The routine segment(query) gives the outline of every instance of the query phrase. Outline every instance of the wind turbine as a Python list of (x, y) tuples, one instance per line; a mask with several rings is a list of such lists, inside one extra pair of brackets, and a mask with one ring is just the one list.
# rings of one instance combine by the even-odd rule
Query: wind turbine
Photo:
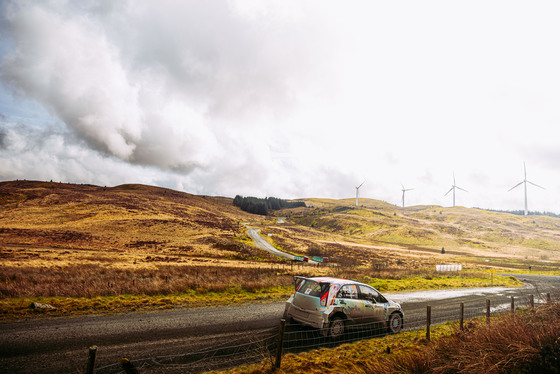
[(455, 190), (457, 189), (461, 190), (465, 192), (469, 192), (468, 191), (463, 189), (456, 185), (454, 172), (453, 175), (453, 184), (451, 188), (444, 196), (445, 196), (450, 193), (449, 192), (453, 191), (453, 207), (455, 207)]
[(524, 180), (519, 183), (510, 189), (509, 188), (508, 192), (514, 189), (519, 186), (519, 185), (524, 184), (524, 215), (528, 215), (527, 194), (527, 183), (528, 183), (540, 188), (545, 189), (545, 188), (538, 185), (532, 182), (527, 180), (526, 173), (526, 166), (524, 161)]
[(404, 209), (405, 205), (405, 192), (407, 191), (414, 190), (412, 189), (405, 189), (405, 188), (402, 184), (401, 182), (402, 190), (402, 206)]
[(359, 204), (359, 188), (365, 183), (365, 179), (363, 183), (356, 187), (355, 186), (356, 190), (356, 206), (360, 205)]

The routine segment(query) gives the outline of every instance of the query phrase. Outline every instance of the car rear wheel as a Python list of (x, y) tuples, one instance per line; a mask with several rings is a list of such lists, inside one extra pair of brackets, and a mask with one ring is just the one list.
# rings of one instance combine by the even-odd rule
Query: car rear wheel
[(390, 317), (388, 323), (388, 329), (389, 333), (394, 334), (399, 333), (401, 330), (403, 325), (403, 321), (402, 316), (398, 313), (393, 313)]
[(332, 339), (336, 339), (341, 338), (345, 331), (345, 320), (340, 317), (334, 317), (330, 324), (328, 332), (328, 334)]

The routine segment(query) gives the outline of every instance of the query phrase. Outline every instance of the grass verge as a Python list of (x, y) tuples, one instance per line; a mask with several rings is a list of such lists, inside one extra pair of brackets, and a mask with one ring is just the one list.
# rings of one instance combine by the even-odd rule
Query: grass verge
[[(293, 292), (291, 274), (280, 274), (283, 281), (275, 283), (284, 285), (269, 286), (275, 282), (271, 278), (262, 283), (253, 284), (238, 277), (239, 285), (223, 285), (213, 288), (203, 288), (210, 283), (201, 281), (193, 285), (189, 285), (187, 290), (167, 292), (170, 282), (162, 282), (164, 288), (159, 292), (143, 293), (125, 292), (121, 294), (114, 294), (114, 288), (108, 289), (107, 293), (87, 296), (73, 294), (13, 297), (0, 298), (0, 320), (4, 321), (49, 316), (60, 316), (102, 313), (116, 313), (168, 309), (182, 307), (224, 306), (245, 303), (284, 301)], [(493, 286), (516, 287), (522, 284), (513, 277), (494, 276), (494, 283), (486, 272), (443, 273), (425, 272), (409, 276), (392, 274), (395, 279), (373, 278), (369, 276), (347, 277), (370, 284), (382, 292), (398, 292), (436, 289), (473, 288)], [(47, 309), (31, 308), (32, 303), (48, 304), (55, 308)], [(380, 271), (379, 276), (386, 277), (389, 275)]]
[[(191, 291), (183, 293), (166, 295), (128, 295), (85, 297), (35, 297), (13, 298), (0, 300), (0, 321), (5, 321), (32, 318), (92, 314), (101, 314), (162, 310), (183, 307), (207, 307), (212, 306), (216, 307), (249, 303), (266, 302), (286, 300), (292, 288), (278, 287), (249, 292), (236, 288), (219, 292)], [(46, 304), (54, 308), (32, 308), (32, 303)]]

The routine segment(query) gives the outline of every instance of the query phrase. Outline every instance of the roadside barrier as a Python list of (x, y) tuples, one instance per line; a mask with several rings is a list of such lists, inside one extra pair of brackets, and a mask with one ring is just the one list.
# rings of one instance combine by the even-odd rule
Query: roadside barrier
[[(220, 345), (213, 345), (198, 351), (174, 355), (135, 359), (122, 358), (120, 362), (94, 368), (96, 361), (99, 362), (99, 352), (103, 351), (96, 346), (90, 347), (85, 373), (136, 373), (151, 372), (158, 369), (162, 371), (173, 370), (172, 372), (193, 373), (232, 368), (238, 366), (267, 361), (271, 368), (280, 368), (283, 355), (287, 353), (296, 353), (319, 348), (332, 348), (344, 343), (384, 336), (388, 334), (386, 325), (378, 323), (366, 323), (352, 326), (339, 340), (326, 337), (326, 331), (310, 328), (281, 320), (278, 327), (249, 332)], [(480, 317), (485, 318), (486, 323), (491, 323), (492, 316), (505, 313), (513, 313), (520, 308), (531, 308), (560, 299), (560, 288), (546, 293), (538, 293), (536, 299), (534, 294), (528, 292), (524, 295), (513, 297), (497, 297), (487, 298), (484, 303), (483, 298), (467, 303), (453, 303), (436, 306), (428, 305), (423, 313), (420, 309), (412, 313), (408, 311), (404, 318), (403, 331), (426, 328), (426, 340), (431, 340), (431, 326), (448, 322), (458, 322), (459, 328), (463, 330), (465, 321)]]

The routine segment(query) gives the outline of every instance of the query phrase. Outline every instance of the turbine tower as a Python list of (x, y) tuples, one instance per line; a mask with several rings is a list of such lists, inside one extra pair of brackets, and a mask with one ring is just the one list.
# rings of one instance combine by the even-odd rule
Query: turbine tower
[(365, 183), (365, 179), (363, 183), (356, 187), (355, 186), (356, 190), (356, 206), (360, 205), (359, 204), (359, 188)]
[(524, 180), (517, 184), (515, 186), (508, 190), (508, 192), (514, 189), (519, 186), (519, 185), (524, 184), (524, 215), (526, 216), (528, 215), (527, 194), (527, 183), (528, 183), (540, 188), (545, 189), (545, 188), (538, 185), (532, 182), (527, 180), (526, 173), (526, 166), (524, 161)]
[(450, 193), (449, 192), (453, 191), (453, 207), (455, 207), (455, 190), (457, 189), (461, 190), (465, 192), (469, 192), (468, 191), (461, 188), (462, 187), (457, 186), (455, 180), (455, 176), (453, 172), (453, 184), (451, 188), (444, 196), (445, 196)]
[(403, 209), (405, 206), (405, 192), (407, 191), (414, 190), (412, 189), (405, 189), (405, 188), (401, 183), (402, 191), (402, 205)]

